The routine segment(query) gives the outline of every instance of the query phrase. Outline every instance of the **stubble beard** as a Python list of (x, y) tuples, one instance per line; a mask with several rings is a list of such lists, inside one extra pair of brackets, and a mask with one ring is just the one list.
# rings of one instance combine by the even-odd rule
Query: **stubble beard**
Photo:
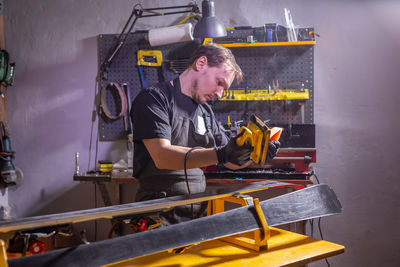
[(203, 102), (200, 97), (197, 92), (198, 92), (198, 81), (196, 78), (193, 82), (191, 89), (191, 92), (192, 98), (196, 103), (200, 104), (204, 104), (204, 100)]

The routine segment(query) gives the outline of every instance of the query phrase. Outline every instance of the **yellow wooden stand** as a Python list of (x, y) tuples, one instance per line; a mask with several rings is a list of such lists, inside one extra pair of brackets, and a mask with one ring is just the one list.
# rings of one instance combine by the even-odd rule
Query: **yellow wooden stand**
[[(238, 195), (221, 199), (213, 200), (209, 204), (208, 215), (225, 211), (225, 201), (236, 203), (243, 206), (250, 205), (254, 205), (258, 218), (262, 225), (261, 229), (244, 233), (236, 236), (202, 242), (195, 246), (190, 246), (181, 254), (171, 253), (164, 250), (153, 254), (104, 265), (110, 267), (147, 266), (178, 266), (183, 267), (206, 266), (220, 267), (247, 266), (273, 267), (278, 266), (300, 266), (308, 263), (314, 261), (340, 254), (344, 252), (344, 246), (298, 234), (268, 226), (267, 222), (258, 200), (248, 196), (242, 195)], [(0, 239), (0, 267), (8, 267), (5, 243)]]
[(268, 250), (259, 252), (244, 247), (231, 244), (221, 240), (214, 240), (203, 242), (198, 245), (189, 247), (181, 254), (168, 253), (167, 251), (157, 253), (107, 265), (107, 267), (128, 267), (132, 266), (139, 267), (166, 267), (164, 266), (189, 267), (201, 266), (204, 267), (237, 267), (250, 266), (254, 267), (299, 266), (318, 260), (340, 254), (344, 252), (344, 247), (338, 244), (316, 239), (310, 237), (276, 228), (270, 226), (270, 231), (271, 235), (268, 241)]
[(6, 267), (8, 266), (7, 259), (7, 255), (5, 242), (2, 240), (0, 240), (0, 267)]
[(221, 240), (251, 249), (257, 251), (267, 250), (268, 246), (267, 242), (270, 236), (270, 230), (264, 215), (261, 207), (259, 203), (259, 199), (254, 199), (250, 196), (244, 195), (238, 195), (221, 199), (211, 200), (209, 204), (208, 215), (219, 213), (224, 211), (225, 207), (225, 201), (234, 203), (239, 204), (243, 206), (254, 205), (258, 218), (263, 228), (252, 231), (253, 235), (252, 234), (253, 238), (244, 237), (240, 235), (227, 237), (221, 239)]
[(138, 266), (146, 267), (150, 266), (155, 267), (169, 266), (190, 267), (199, 266), (228, 267), (257, 266), (264, 267), (287, 266), (300, 266), (308, 263), (314, 261), (340, 254), (344, 252), (344, 246), (321, 240), (317, 240), (313, 238), (299, 234), (268, 226), (267, 222), (263, 213), (258, 199), (243, 195), (234, 196), (210, 201), (207, 214), (210, 215), (225, 211), (225, 201), (239, 204), (243, 206), (254, 204), (255, 210), (262, 225), (261, 229), (230, 237), (203, 242), (195, 246), (190, 246), (181, 254), (172, 253), (165, 251), (107, 265), (107, 267), (119, 267)]

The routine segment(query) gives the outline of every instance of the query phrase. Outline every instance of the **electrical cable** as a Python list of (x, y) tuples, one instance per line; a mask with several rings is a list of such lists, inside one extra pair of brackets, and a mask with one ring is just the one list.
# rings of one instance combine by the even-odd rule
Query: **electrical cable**
[[(323, 234), (321, 226), (321, 217), (319, 217), (318, 220), (318, 227), (321, 239), (324, 240)], [(315, 173), (314, 169), (311, 174), (311, 176), (314, 176), (316, 178), (317, 184), (320, 184), (320, 182), (316, 174)], [(328, 267), (330, 267), (330, 264), (327, 258), (325, 258), (325, 261)], [(313, 221), (312, 223), (312, 233), (313, 231)]]
[[(321, 218), (322, 217), (318, 218), (318, 227), (320, 234), (322, 240), (324, 240), (324, 239), (321, 227)], [(325, 258), (325, 261), (328, 267), (330, 267), (330, 264), (327, 258)]]
[[(96, 166), (98, 158), (98, 154), (99, 138), (99, 128), (101, 127), (98, 127), (97, 132), (96, 139), (95, 152), (94, 169), (96, 172)], [(99, 115), (98, 113), (98, 118), (100, 118), (102, 114), (102, 110), (103, 110), (101, 106), (101, 102), (99, 105), (99, 111), (98, 109)]]
[(91, 171), (90, 170), (90, 167), (92, 155), (92, 150), (93, 136), (94, 126), (97, 120), (97, 114), (96, 110), (98, 106), (96, 102), (96, 96), (98, 93), (99, 84), (96, 78), (94, 89), (94, 98), (92, 114), (91, 119), (91, 126), (89, 144), (89, 150), (88, 161), (87, 172)]
[(191, 195), (191, 193), (188, 179), (187, 174), (187, 170), (186, 165), (187, 159), (189, 155), (192, 151), (196, 149), (200, 149), (202, 147), (194, 147), (192, 148), (186, 152), (184, 160), (184, 169), (185, 179), (188, 191), (188, 194)]
[[(96, 138), (96, 148), (94, 156), (94, 170), (96, 170), (97, 154), (98, 156), (99, 150), (99, 129), (97, 129)], [(96, 209), (97, 207), (97, 185), (95, 182), (94, 187), (94, 203)], [(95, 220), (94, 223), (94, 240), (98, 241), (97, 240), (97, 220)], [(99, 116), (101, 113), (101, 108), (99, 108)]]
[(320, 184), (320, 182), (317, 176), (314, 171), (313, 171), (311, 175), (312, 176), (314, 176), (316, 178), (317, 184)]
[(312, 219), (309, 220), (311, 231), (310, 229), (310, 234), (312, 238), (314, 235), (314, 220)]
[(176, 25), (180, 25), (184, 23), (189, 19), (194, 18), (196, 18), (196, 15), (192, 14), (189, 15), (177, 23), (176, 24)]
[(97, 130), (96, 144), (95, 149), (95, 156), (94, 165), (95, 165), (94, 169), (96, 170), (96, 165), (98, 156), (98, 152), (99, 138), (99, 130)]
[[(94, 90), (95, 88), (94, 97), (94, 101), (92, 115), (92, 122), (90, 135), (89, 152), (88, 163), (88, 167), (87, 172), (91, 171), (90, 170), (90, 168), (92, 153), (93, 131), (97, 116), (98, 117), (100, 117), (101, 113), (101, 104), (97, 105), (96, 100), (96, 95), (101, 92), (99, 92), (99, 85), (97, 81), (96, 79)], [(98, 153), (99, 133), (99, 126), (97, 129), (96, 136), (95, 151), (94, 170), (96, 169), (96, 165)], [(97, 185), (98, 184), (94, 183), (94, 205), (96, 209), (97, 207)], [(97, 236), (98, 224), (96, 219), (94, 222), (94, 240), (97, 241)], [(95, 108), (99, 107), (99, 113), (98, 115)]]
[[(184, 169), (185, 179), (188, 191), (188, 194), (190, 197), (191, 193), (191, 192), (187, 175), (187, 170), (186, 165), (187, 159), (189, 155), (192, 151), (196, 149), (200, 149), (202, 147), (194, 147), (192, 148), (186, 152), (184, 159)], [(192, 219), (194, 218), (193, 209), (193, 204), (191, 204), (191, 209)]]
[(320, 234), (322, 240), (324, 240), (323, 234), (321, 230), (321, 218), (322, 217), (318, 218), (318, 227)]
[[(94, 200), (95, 204), (95, 208), (97, 208), (97, 183), (94, 183), (94, 190), (95, 188), (94, 192), (95, 190), (94, 195), (95, 199)], [(94, 227), (94, 232), (95, 230), (94, 236), (94, 240), (97, 241), (97, 220), (95, 220), (94, 223), (95, 224)]]

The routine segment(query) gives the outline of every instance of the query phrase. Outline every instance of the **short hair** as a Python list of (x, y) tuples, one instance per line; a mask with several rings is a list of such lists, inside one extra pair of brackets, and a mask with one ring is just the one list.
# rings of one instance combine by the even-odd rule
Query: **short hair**
[(237, 85), (241, 82), (243, 78), (243, 73), (241, 69), (237, 63), (233, 54), (230, 49), (217, 44), (210, 43), (202, 45), (197, 48), (191, 56), (188, 62), (188, 66), (191, 67), (196, 61), (196, 60), (202, 56), (207, 56), (208, 65), (211, 67), (217, 67), (224, 63), (231, 67), (235, 74), (235, 78)]

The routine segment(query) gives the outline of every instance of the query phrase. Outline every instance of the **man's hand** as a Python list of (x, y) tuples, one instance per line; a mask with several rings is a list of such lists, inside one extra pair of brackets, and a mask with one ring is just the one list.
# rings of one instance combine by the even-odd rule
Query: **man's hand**
[(253, 148), (247, 140), (242, 146), (237, 145), (236, 141), (243, 133), (242, 131), (242, 133), (233, 138), (230, 139), (227, 145), (221, 147), (217, 147), (216, 150), (218, 161), (218, 163), (222, 164), (227, 163), (229, 162), (240, 166), (250, 161), (250, 154), (253, 150)]
[(272, 159), (276, 156), (277, 153), (279, 148), (280, 148), (280, 142), (278, 141), (269, 141), (267, 154), (266, 161), (268, 161)]

